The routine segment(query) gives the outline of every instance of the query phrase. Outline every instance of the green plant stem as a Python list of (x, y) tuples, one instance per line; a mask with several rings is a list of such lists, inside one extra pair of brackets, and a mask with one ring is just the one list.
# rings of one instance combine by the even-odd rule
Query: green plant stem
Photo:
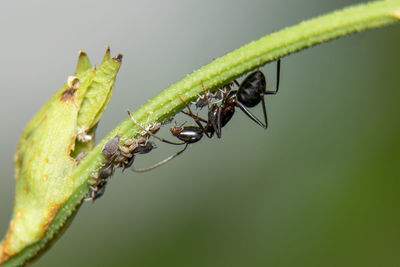
[[(203, 80), (206, 90), (214, 90), (253, 69), (270, 62), (306, 48), (343, 36), (394, 23), (400, 19), (400, 0), (392, 0), (367, 3), (351, 7), (312, 19), (270, 34), (243, 46), (217, 59), (195, 71), (169, 87), (143, 105), (133, 113), (133, 117), (140, 123), (164, 122), (175, 115), (184, 107), (178, 97), (182, 97), (186, 101), (192, 100), (204, 91), (201, 84)], [(93, 173), (101, 166), (103, 159), (101, 151), (106, 141), (118, 134), (120, 135), (122, 140), (137, 136), (140, 130), (132, 123), (130, 119), (126, 118), (102, 140), (98, 144), (77, 167), (73, 174), (77, 189), (72, 195), (69, 200), (59, 211), (43, 239), (37, 243), (25, 249), (7, 261), (3, 266), (13, 266), (25, 263), (52, 241), (66, 225), (68, 221), (76, 212), (89, 189), (87, 182)]]

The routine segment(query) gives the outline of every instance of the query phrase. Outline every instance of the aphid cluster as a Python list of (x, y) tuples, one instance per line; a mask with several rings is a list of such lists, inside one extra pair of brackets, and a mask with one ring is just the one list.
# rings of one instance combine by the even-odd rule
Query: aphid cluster
[[(125, 141), (124, 144), (120, 144), (120, 136), (117, 135), (106, 143), (102, 151), (104, 158), (103, 166), (97, 172), (92, 175), (93, 179), (90, 182), (91, 189), (85, 199), (95, 200), (104, 194), (105, 187), (109, 178), (114, 172), (115, 168), (121, 168), (124, 170), (130, 167), (133, 171), (140, 172), (148, 171), (162, 165), (184, 152), (189, 144), (195, 143), (202, 139), (205, 134), (209, 139), (215, 135), (220, 139), (222, 135), (222, 128), (230, 121), (234, 114), (236, 107), (240, 108), (248, 117), (264, 129), (268, 128), (268, 122), (264, 96), (267, 95), (274, 95), (278, 92), (280, 75), (280, 60), (277, 61), (277, 80), (275, 90), (270, 91), (266, 89), (266, 80), (264, 74), (258, 70), (249, 75), (239, 84), (236, 80), (232, 83), (225, 85), (213, 93), (205, 90), (203, 84), (204, 94), (198, 97), (193, 103), (198, 110), (207, 107), (207, 119), (202, 118), (192, 112), (190, 105), (180, 98), (187, 110), (182, 112), (193, 119), (196, 125), (188, 126), (181, 126), (175, 125), (170, 128), (171, 134), (182, 142), (175, 142), (159, 137), (155, 133), (160, 129), (161, 124), (157, 123), (148, 125), (144, 127), (137, 123), (128, 109), (128, 114), (136, 125), (142, 130), (138, 139), (130, 139)], [(174, 145), (184, 145), (183, 149), (175, 153), (163, 160), (147, 168), (140, 169), (132, 167), (136, 155), (149, 153), (156, 147), (154, 143), (148, 140), (150, 136), (163, 142)], [(260, 121), (248, 108), (256, 107), (261, 101), (264, 118), (264, 122)], [(234, 85), (238, 87), (236, 90), (233, 89)]]
[[(152, 149), (156, 147), (154, 143), (148, 140), (149, 135), (145, 132), (142, 132), (140, 137), (137, 139), (132, 138), (125, 141), (123, 145), (120, 144), (120, 136), (117, 135), (109, 140), (104, 146), (102, 152), (104, 157), (103, 166), (96, 172), (92, 174), (92, 178), (89, 182), (90, 190), (85, 199), (94, 201), (96, 199), (100, 197), (104, 194), (105, 188), (110, 176), (112, 176), (116, 168), (122, 168), (122, 172), (127, 168), (131, 167), (137, 154), (144, 154), (149, 153)], [(145, 130), (151, 133), (159, 131), (160, 124), (150, 124)]]

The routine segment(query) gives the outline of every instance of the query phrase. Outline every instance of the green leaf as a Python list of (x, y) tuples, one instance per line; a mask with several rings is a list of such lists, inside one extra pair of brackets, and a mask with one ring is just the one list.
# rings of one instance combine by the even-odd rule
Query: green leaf
[[(96, 68), (91, 68), (89, 60), (84, 52), (80, 53), (76, 70), (76, 76), (70, 76), (67, 82), (42, 108), (27, 125), (20, 139), (15, 157), (16, 183), (15, 201), (13, 215), (7, 235), (0, 247), (0, 262), (4, 261), (35, 243), (40, 242), (50, 232), (49, 227), (58, 215), (60, 208), (64, 207), (73, 194), (79, 188), (79, 183), (75, 183), (73, 172), (78, 163), (73, 156), (77, 152), (88, 152), (94, 147), (94, 130), (102, 113), (110, 98), (115, 78), (121, 64), (121, 56), (111, 59), (108, 47), (106, 54), (101, 65)], [(32, 256), (46, 246), (38, 246)]]

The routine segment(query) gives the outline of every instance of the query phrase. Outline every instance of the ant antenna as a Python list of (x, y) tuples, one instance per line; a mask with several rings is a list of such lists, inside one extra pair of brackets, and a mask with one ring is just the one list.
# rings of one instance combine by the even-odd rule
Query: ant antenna
[(185, 151), (189, 144), (190, 143), (185, 143), (185, 147), (181, 150), (175, 153), (161, 161), (147, 168), (137, 168), (131, 167), (131, 170), (135, 172), (146, 172), (158, 167), (166, 163), (179, 155)]

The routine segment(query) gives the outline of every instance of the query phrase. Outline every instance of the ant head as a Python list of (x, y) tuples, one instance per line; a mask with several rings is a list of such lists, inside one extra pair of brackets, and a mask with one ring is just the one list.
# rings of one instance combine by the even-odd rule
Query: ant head
[(186, 122), (184, 122), (180, 125), (177, 125), (176, 121), (174, 121), (174, 127), (173, 125), (170, 129), (170, 132), (175, 136), (179, 134), (184, 130), (184, 126)]
[(174, 126), (170, 128), (170, 132), (175, 136), (181, 133), (184, 129), (184, 127), (183, 126), (179, 126), (175, 124)]

